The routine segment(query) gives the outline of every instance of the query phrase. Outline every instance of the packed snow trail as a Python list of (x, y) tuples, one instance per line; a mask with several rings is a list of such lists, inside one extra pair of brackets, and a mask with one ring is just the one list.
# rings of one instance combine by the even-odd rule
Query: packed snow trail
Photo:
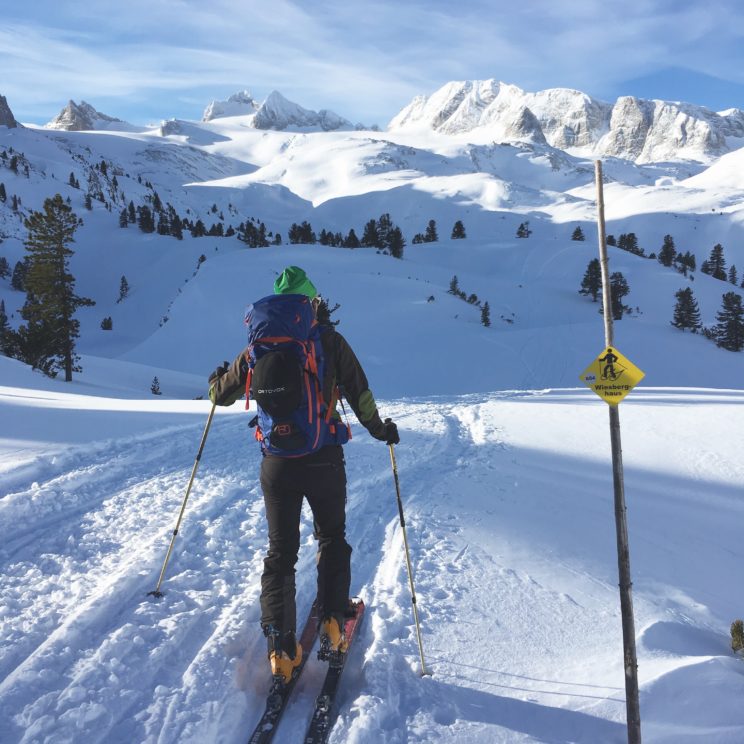
[[(602, 404), (582, 392), (557, 391), (398, 402), (381, 406), (399, 425), (403, 440), (396, 450), (427, 661), (434, 676), (422, 679), (388, 450), (358, 427), (347, 449), (349, 541), (352, 545), (353, 587), (368, 606), (368, 615), (345, 672), (332, 742), (624, 742), (624, 694), (606, 415)], [(258, 598), (266, 539), (258, 472), (260, 457), (243, 414), (220, 416), (213, 423), (159, 601), (151, 597), (190, 473), (203, 422), (112, 442), (106, 449), (77, 449), (2, 476), (0, 533), (11, 537), (0, 547), (2, 640), (0, 659), (0, 739), (4, 742), (242, 742), (261, 715), (269, 680), (264, 641), (260, 633)], [(744, 732), (744, 668), (727, 653), (725, 630), (737, 605), (720, 576), (730, 576), (743, 557), (737, 530), (743, 514), (735, 483), (744, 473), (734, 446), (693, 447), (693, 435), (734, 431), (742, 395), (646, 394), (648, 400), (624, 408), (626, 465), (645, 738), (654, 742), (739, 742)], [(311, 658), (282, 721), (278, 741), (300, 741), (323, 676), (323, 664)], [(304, 615), (315, 593), (315, 549), (310, 514), (305, 509), (297, 577), (299, 616)], [(677, 700), (691, 673), (709, 681), (718, 703)], [(668, 462), (659, 462), (672, 430), (678, 444)], [(691, 496), (704, 492), (712, 509)], [(708, 420), (699, 414), (709, 407), (717, 413)]]

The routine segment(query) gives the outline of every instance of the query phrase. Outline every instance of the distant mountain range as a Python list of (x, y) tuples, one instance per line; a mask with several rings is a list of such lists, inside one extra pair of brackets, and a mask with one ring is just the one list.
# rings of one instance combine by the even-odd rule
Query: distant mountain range
[(466, 135), (477, 133), (500, 140), (545, 143), (562, 150), (621, 158), (643, 163), (682, 159), (703, 160), (718, 156), (744, 145), (744, 111), (733, 109), (717, 113), (703, 107), (685, 103), (638, 99), (630, 96), (621, 97), (613, 104), (605, 103), (578, 91), (560, 88), (528, 93), (515, 86), (493, 80), (450, 82), (430, 96), (418, 96), (391, 121), (389, 130), (430, 129), (449, 135)]
[[(480, 144), (504, 142), (525, 142), (538, 145), (543, 144), (581, 156), (614, 157), (642, 163), (688, 160), (707, 162), (744, 145), (744, 111), (734, 108), (719, 113), (690, 103), (640, 99), (630, 96), (619, 97), (615, 103), (606, 103), (576, 90), (557, 88), (532, 93), (492, 79), (484, 81), (461, 81), (448, 83), (429, 96), (417, 96), (391, 120), (387, 131), (430, 130), (444, 135), (469, 138)], [(288, 100), (275, 90), (262, 102), (256, 101), (248, 90), (242, 90), (223, 101), (213, 100), (204, 110), (202, 122), (207, 123), (227, 117), (245, 117), (247, 125), (262, 130), (289, 131), (336, 131), (369, 129), (328, 110), (313, 111)], [(79, 103), (70, 100), (60, 113), (45, 126), (49, 129), (76, 131), (140, 131), (144, 129), (100, 112), (84, 100)], [(13, 126), (17, 123), (4, 98), (0, 95), (0, 125)]]

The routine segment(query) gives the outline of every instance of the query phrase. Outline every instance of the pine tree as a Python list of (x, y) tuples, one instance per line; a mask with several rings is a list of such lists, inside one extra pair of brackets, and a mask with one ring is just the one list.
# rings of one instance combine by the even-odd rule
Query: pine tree
[(617, 242), (613, 234), (610, 234), (606, 236), (606, 244), (610, 246), (617, 246)]
[(9, 325), (9, 324), (4, 301), (0, 299), (0, 354), (3, 354), (7, 356), (12, 356), (13, 342), (12, 343), (13, 332)]
[(376, 247), (390, 250), (391, 234), (394, 226), (389, 213), (383, 213), (377, 221), (377, 230), (378, 240), (376, 244)]
[(584, 241), (585, 237), (581, 226), (577, 226), (572, 233), (571, 240), (576, 241)]
[(726, 264), (723, 252), (723, 246), (720, 244), (716, 244), (711, 251), (708, 261), (709, 273), (715, 278), (724, 281), (727, 279)]
[(119, 228), (128, 228), (129, 224), (128, 216), (126, 208), (121, 211), (119, 218)]
[(454, 224), (451, 235), (451, 239), (462, 239), (466, 238), (466, 234), (464, 226), (461, 220), (457, 220)]
[(593, 302), (597, 301), (602, 285), (601, 269), (599, 260), (596, 257), (589, 262), (578, 293), (585, 295), (591, 295)]
[(451, 280), (449, 286), (448, 293), (457, 296), (460, 292), (458, 276), (454, 275)]
[(736, 267), (732, 264), (729, 270), (728, 275), (728, 281), (732, 284), (736, 286), (738, 283), (738, 277)]
[(361, 242), (361, 246), (366, 247), (379, 247), (380, 242), (376, 219), (371, 219), (365, 225)]
[(131, 225), (137, 222), (137, 217), (135, 207), (131, 200), (127, 208), (128, 220)]
[(77, 307), (95, 305), (92, 300), (77, 296), (74, 291), (75, 279), (69, 272), (68, 262), (73, 253), (69, 247), (80, 221), (58, 193), (44, 202), (43, 212), (33, 211), (24, 223), (29, 233), (24, 245), (29, 254), (29, 267), (25, 282), (27, 298), (21, 314), (27, 324), (21, 328), (24, 359), (50, 376), (56, 376), (58, 371), (64, 370), (66, 381), (71, 381), (73, 371), (80, 371), (74, 343), (79, 335), (79, 322), (73, 317)]
[(391, 256), (402, 260), (405, 242), (400, 228), (396, 226), (391, 230), (389, 240), (389, 249)]
[(130, 287), (126, 278), (123, 274), (120, 281), (119, 297), (115, 302), (119, 303), (123, 301), (129, 295)]
[(0, 279), (4, 279), (11, 275), (9, 264), (5, 257), (0, 257)]
[(155, 225), (153, 216), (151, 211), (147, 204), (136, 208), (137, 219), (137, 223), (140, 230), (145, 233), (151, 233), (155, 231)]
[(485, 302), (481, 309), (481, 323), (486, 327), (490, 327), (491, 323), (490, 316), (490, 307), (488, 302)]
[(744, 309), (741, 296), (735, 292), (727, 292), (722, 299), (722, 308), (717, 314), (717, 325), (713, 327), (712, 334), (718, 346), (731, 351), (741, 351), (744, 347)]
[(435, 219), (434, 221), (433, 219), (429, 221), (424, 234), (424, 242), (438, 242), (438, 236)]
[(102, 330), (112, 330), (113, 328), (113, 324), (112, 319), (109, 315), (109, 317), (105, 317), (101, 322), (100, 326)]
[(695, 332), (701, 328), (701, 322), (698, 304), (693, 295), (692, 289), (690, 287), (678, 290), (675, 294), (677, 301), (674, 310), (672, 325), (682, 330), (689, 329)]
[(347, 236), (344, 241), (344, 246), (348, 248), (356, 248), (360, 247), (360, 242), (353, 228), (351, 228)]
[(531, 234), (532, 231), (529, 228), (529, 221), (525, 221), (520, 224), (516, 232), (516, 238), (528, 238)]
[(87, 210), (92, 210), (92, 198), (90, 193), (86, 193), (84, 197), (84, 205)]
[(628, 283), (621, 272), (614, 272), (610, 277), (610, 286), (612, 313), (614, 320), (621, 320), (624, 313), (630, 309), (623, 304), (622, 300), (630, 291)]
[(160, 384), (157, 376), (155, 376), (151, 384), (151, 393), (154, 395), (161, 395), (162, 393), (160, 388)]
[(0, 183), (0, 202), (5, 203), (7, 199), (7, 195), (4, 183)]
[(664, 235), (663, 244), (658, 255), (658, 261), (663, 265), (668, 267), (672, 266), (673, 263), (677, 254), (672, 236), (670, 235)]
[(28, 271), (28, 257), (22, 261), (16, 262), (12, 275), (11, 282), (11, 287), (18, 291), (25, 291), (25, 282)]

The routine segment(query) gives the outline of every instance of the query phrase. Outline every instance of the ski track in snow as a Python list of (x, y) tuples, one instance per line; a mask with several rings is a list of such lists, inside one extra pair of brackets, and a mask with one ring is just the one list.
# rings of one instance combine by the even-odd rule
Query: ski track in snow
[[(0, 660), (0, 739), (4, 742), (245, 742), (264, 705), (269, 676), (257, 605), (266, 541), (262, 499), (258, 482), (259, 455), (242, 417), (226, 417), (212, 428), (164, 583), (165, 596), (157, 600), (145, 594), (155, 586), (199, 443), (196, 426), (181, 427), (158, 436), (130, 437), (88, 454), (81, 448), (7, 478), (16, 488), (0, 501), (0, 527), (14, 537), (0, 549), (4, 577), (0, 605), (4, 645)], [(541, 581), (541, 563), (524, 561), (518, 542), (520, 527), (537, 520), (545, 508), (541, 486), (545, 464), (538, 459), (530, 475), (538, 485), (520, 489), (518, 479), (526, 466), (494, 410), (506, 393), (450, 403), (395, 403), (386, 412), (397, 420), (406, 441), (396, 450), (429, 677), (422, 678), (401, 532), (387, 450), (355, 426), (358, 437), (347, 447), (349, 538), (352, 547), (353, 587), (368, 605), (366, 617), (346, 671), (331, 743), (402, 742), (625, 742), (619, 611), (614, 583), (545, 549), (553, 575), (570, 577), (571, 595)], [(300, 741), (322, 677), (322, 665), (313, 658), (308, 664), (278, 732), (277, 741)], [(298, 616), (301, 620), (315, 593), (314, 545), (310, 515), (305, 509), (297, 574)], [(683, 624), (652, 624), (641, 637), (648, 648), (666, 652), (676, 631), (690, 637)], [(716, 654), (708, 634), (701, 631), (699, 661)], [(474, 540), (480, 522), (490, 532), (488, 541)], [(595, 658), (597, 674), (587, 675), (586, 656)], [(687, 666), (659, 679), (667, 687)]]

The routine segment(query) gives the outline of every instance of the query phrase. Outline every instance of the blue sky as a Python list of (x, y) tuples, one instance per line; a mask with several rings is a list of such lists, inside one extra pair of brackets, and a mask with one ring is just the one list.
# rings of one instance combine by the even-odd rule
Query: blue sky
[(104, 113), (141, 125), (173, 117), (199, 120), (207, 103), (246, 88), (260, 101), (275, 89), (308, 109), (328, 108), (354, 121), (383, 126), (417, 94), (428, 95), (448, 81), (493, 78), (533, 91), (551, 87), (572, 87), (609, 102), (622, 95), (690, 101), (714, 108), (744, 107), (744, 5), (735, 0), (709, 0), (705, 3), (682, 0), (459, 0), (375, 0), (269, 0), (97, 0), (0, 0), (0, 87), (19, 121), (46, 123), (70, 100), (86, 100)]

